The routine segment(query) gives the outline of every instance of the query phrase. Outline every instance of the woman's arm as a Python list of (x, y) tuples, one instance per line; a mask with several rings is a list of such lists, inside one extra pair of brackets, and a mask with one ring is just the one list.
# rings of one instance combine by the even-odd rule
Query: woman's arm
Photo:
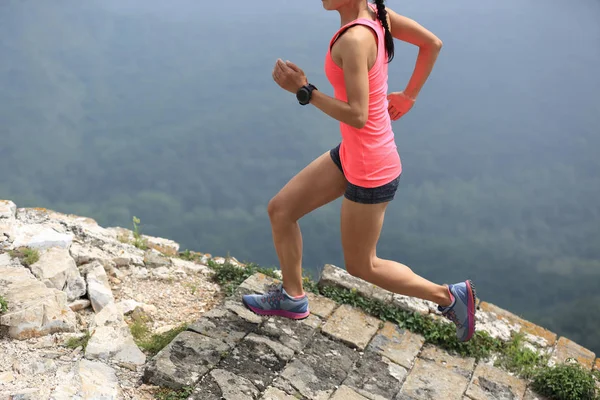
[(386, 8), (390, 21), (389, 25), (393, 37), (419, 47), (419, 51), (415, 66), (414, 71), (403, 93), (414, 100), (418, 95), (429, 76), (437, 59), (439, 53), (443, 45), (441, 40), (432, 33), (412, 19), (400, 15), (388, 8)]
[(370, 47), (374, 44), (372, 33), (362, 26), (355, 26), (346, 31), (336, 42), (341, 59), (347, 96), (347, 102), (340, 101), (318, 91), (313, 91), (313, 95), (310, 103), (333, 118), (359, 129), (367, 123), (369, 108), (368, 52)]
[[(372, 33), (363, 26), (354, 26), (347, 31), (336, 41), (336, 49), (339, 49), (346, 86), (347, 102), (336, 99), (318, 90), (313, 90), (310, 103), (334, 119), (359, 129), (364, 127), (368, 118), (369, 92), (368, 69), (368, 58), (369, 46), (375, 45)], [(273, 72), (274, 79), (281, 87), (295, 94), (300, 87), (307, 83), (304, 73), (299, 67), (289, 61), (285, 62), (278, 60)]]

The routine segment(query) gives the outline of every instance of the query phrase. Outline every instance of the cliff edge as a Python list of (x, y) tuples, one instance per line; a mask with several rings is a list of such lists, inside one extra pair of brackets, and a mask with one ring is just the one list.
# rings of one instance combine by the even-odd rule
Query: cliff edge
[(425, 399), (594, 399), (599, 393), (600, 360), (588, 349), (478, 298), (477, 335), (469, 344), (457, 343), (452, 324), (441, 317), (432, 303), (394, 294), (357, 279), (336, 266), (326, 265), (318, 282), (306, 281), (312, 315), (303, 321), (254, 315), (240, 303), (242, 293), (262, 293), (278, 282), (279, 273), (235, 260), (182, 250), (175, 241), (140, 234), (135, 217), (132, 229), (101, 227), (92, 219), (36, 208), (18, 208), (12, 201), (0, 200), (0, 399), (265, 399), (332, 399), (336, 400)]

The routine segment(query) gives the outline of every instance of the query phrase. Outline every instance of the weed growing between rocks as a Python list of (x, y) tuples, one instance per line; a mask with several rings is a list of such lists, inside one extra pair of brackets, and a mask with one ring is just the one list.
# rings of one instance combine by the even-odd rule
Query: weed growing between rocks
[(73, 337), (67, 340), (65, 346), (72, 349), (77, 349), (78, 347), (82, 347), (84, 353), (91, 337), (91, 335), (89, 331), (85, 331), (84, 335), (81, 337)]
[(155, 355), (165, 347), (180, 333), (186, 330), (188, 325), (186, 324), (182, 324), (175, 328), (164, 333), (158, 334), (150, 334), (150, 331), (147, 326), (143, 321), (134, 321), (130, 326), (130, 330), (136, 344), (139, 348), (148, 353), (151, 357)]
[(273, 269), (264, 268), (252, 263), (247, 264), (243, 268), (235, 266), (229, 263), (219, 264), (209, 260), (208, 265), (214, 272), (212, 279), (222, 287), (228, 297), (229, 296), (233, 295), (238, 286), (249, 277), (257, 273), (261, 273), (272, 278), (279, 279)]
[(129, 239), (128, 235), (120, 235), (116, 238), (122, 243), (130, 244), (142, 250), (148, 250), (148, 244), (147, 239), (144, 239), (139, 229), (140, 219), (134, 216), (133, 216), (132, 220), (133, 224), (133, 240)]
[[(548, 367), (548, 355), (542, 355), (523, 346), (523, 336), (515, 333), (507, 343), (479, 330), (469, 342), (464, 343), (457, 340), (454, 325), (442, 322), (421, 314), (404, 310), (390, 304), (361, 296), (357, 291), (334, 287), (320, 287), (306, 276), (303, 283), (305, 290), (331, 299), (340, 304), (345, 304), (356, 307), (381, 320), (395, 323), (400, 327), (423, 336), (427, 342), (461, 356), (473, 357), (477, 360), (490, 358), (494, 354), (497, 358), (495, 364), (515, 374), (521, 378), (529, 380), (533, 379), (535, 392), (555, 400), (600, 400), (596, 392), (593, 373), (577, 366), (563, 364), (552, 367)], [(273, 278), (279, 279), (273, 268), (261, 268), (255, 264), (249, 264), (245, 267), (239, 267), (229, 263), (219, 264), (209, 261), (208, 266), (215, 272), (212, 279), (222, 287), (228, 296), (233, 295), (240, 284), (248, 278), (258, 272)]]
[(184, 387), (183, 389), (177, 390), (165, 388), (161, 388), (156, 392), (155, 397), (158, 400), (184, 400), (188, 398), (193, 392), (193, 388), (189, 387)]
[(0, 314), (4, 313), (8, 311), (8, 303), (1, 295), (0, 297)]
[(29, 267), (34, 264), (39, 260), (39, 253), (37, 249), (25, 248), (18, 248), (20, 249), (12, 250), (8, 253), (11, 257), (19, 259), (21, 263), (27, 267)]

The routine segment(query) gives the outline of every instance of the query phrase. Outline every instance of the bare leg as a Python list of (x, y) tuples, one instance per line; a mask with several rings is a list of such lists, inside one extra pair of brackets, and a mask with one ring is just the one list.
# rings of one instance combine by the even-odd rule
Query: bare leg
[(395, 293), (428, 300), (443, 306), (451, 305), (451, 299), (447, 287), (433, 283), (417, 275), (407, 266), (397, 262), (378, 258), (376, 254), (376, 249), (384, 219), (385, 213), (388, 203), (376, 204), (364, 204), (353, 202), (344, 197), (341, 212), (341, 231), (345, 262), (347, 271), (351, 274), (382, 288)]
[(268, 211), (271, 223), (274, 244), (279, 260), (282, 272), (285, 291), (291, 296), (299, 296), (303, 294), (301, 264), (302, 266), (302, 238), (298, 220), (310, 212), (342, 196), (347, 186), (347, 182), (344, 176), (332, 160), (328, 151), (313, 161), (289, 181), (273, 199), (269, 202)]

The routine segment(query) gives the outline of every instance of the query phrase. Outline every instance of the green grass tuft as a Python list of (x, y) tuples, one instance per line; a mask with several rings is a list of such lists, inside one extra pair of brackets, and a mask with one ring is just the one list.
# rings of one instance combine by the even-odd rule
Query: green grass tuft
[(4, 313), (8, 311), (8, 303), (1, 295), (0, 297), (0, 314)]
[(84, 352), (85, 352), (86, 348), (91, 337), (91, 335), (89, 331), (85, 331), (85, 335), (83, 337), (79, 338), (74, 337), (69, 339), (68, 340), (65, 345), (67, 347), (73, 349), (75, 349), (81, 346), (82, 347)]
[(185, 400), (191, 395), (193, 391), (193, 387), (184, 387), (183, 389), (177, 390), (166, 388), (162, 388), (158, 390), (155, 394), (155, 398), (158, 400)]
[(146, 324), (142, 321), (134, 321), (130, 326), (130, 330), (137, 346), (141, 349), (147, 352), (152, 356), (154, 356), (170, 343), (177, 335), (187, 329), (187, 324), (182, 324), (171, 330), (161, 334), (154, 334), (150, 335), (150, 332)]

